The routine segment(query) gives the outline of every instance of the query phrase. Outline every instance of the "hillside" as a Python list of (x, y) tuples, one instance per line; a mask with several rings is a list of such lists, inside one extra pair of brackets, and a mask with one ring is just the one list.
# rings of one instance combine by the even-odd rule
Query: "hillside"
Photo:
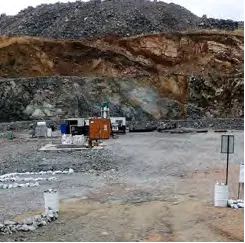
[(78, 38), (99, 37), (107, 35), (129, 36), (141, 34), (147, 34), (159, 32), (164, 32), (164, 33), (176, 31), (190, 30), (204, 28), (214, 28), (228, 30), (233, 30), (238, 28), (241, 23), (230, 20), (220, 20), (205, 17), (201, 18), (195, 15), (188, 10), (181, 6), (173, 3), (166, 3), (162, 1), (136, 0), (93, 0), (87, 2), (79, 1), (68, 3), (43, 4), (35, 8), (31, 7), (23, 10), (15, 16), (7, 16), (3, 14), (0, 17), (0, 35), (18, 36), (22, 35), (57, 38)]
[(80, 104), (79, 112), (80, 116), (91, 114), (97, 110), (101, 101), (108, 99), (111, 104), (113, 112), (118, 115), (126, 115), (129, 119), (136, 117), (160, 119), (173, 118), (224, 117), (239, 117), (243, 115), (243, 68), (244, 36), (242, 31), (191, 31), (168, 34), (157, 34), (128, 37), (109, 36), (77, 40), (57, 40), (26, 37), (0, 37), (0, 76), (2, 77), (0, 85), (1, 103), (1, 121), (41, 118), (55, 118), (76, 115), (75, 105)]

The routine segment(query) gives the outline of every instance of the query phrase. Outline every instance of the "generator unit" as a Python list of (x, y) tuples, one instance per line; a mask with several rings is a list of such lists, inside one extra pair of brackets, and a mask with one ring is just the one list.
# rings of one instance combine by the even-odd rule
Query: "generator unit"
[(112, 126), (112, 129), (113, 133), (120, 133), (125, 134), (126, 132), (126, 118), (124, 117), (110, 117), (111, 122)]
[(92, 140), (109, 139), (111, 135), (111, 127), (110, 120), (105, 118), (91, 118), (89, 121), (89, 139)]
[(65, 124), (65, 127), (63, 133), (67, 134), (76, 135), (81, 135), (88, 136), (89, 132), (89, 119), (81, 118), (68, 118), (70, 119), (66, 119), (64, 124), (63, 125)]
[(37, 122), (34, 133), (35, 138), (36, 137), (47, 137), (47, 126), (45, 121), (41, 121), (43, 122)]

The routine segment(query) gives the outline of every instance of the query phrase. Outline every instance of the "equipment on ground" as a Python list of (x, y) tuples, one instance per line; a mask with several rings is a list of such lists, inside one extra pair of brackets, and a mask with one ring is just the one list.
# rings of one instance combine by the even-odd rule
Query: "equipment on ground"
[(109, 139), (111, 134), (111, 128), (110, 119), (102, 118), (94, 118), (89, 120), (89, 139), (92, 140)]
[(89, 130), (89, 119), (81, 118), (68, 118), (70, 119), (66, 119), (62, 125), (61, 123), (61, 133), (64, 134), (70, 134), (74, 136), (75, 135), (81, 135), (88, 136)]
[(34, 136), (37, 137), (47, 137), (47, 126), (45, 121), (41, 122), (37, 122), (37, 124), (35, 128), (35, 132)]
[(113, 133), (120, 133), (125, 134), (126, 132), (126, 118), (124, 117), (110, 117), (110, 120), (112, 125), (112, 129)]
[[(71, 118), (67, 119), (61, 124), (60, 128), (63, 135), (68, 135), (72, 137), (76, 135), (84, 135), (84, 137), (87, 137), (89, 147), (92, 147), (93, 141), (96, 143), (100, 140), (108, 139), (112, 136), (114, 138), (113, 132), (119, 132), (126, 133), (126, 121), (125, 117), (116, 117), (110, 118), (108, 103), (106, 102), (101, 104), (101, 117), (85, 118)], [(112, 124), (113, 121), (113, 126)], [(114, 131), (113, 129), (114, 126)]]

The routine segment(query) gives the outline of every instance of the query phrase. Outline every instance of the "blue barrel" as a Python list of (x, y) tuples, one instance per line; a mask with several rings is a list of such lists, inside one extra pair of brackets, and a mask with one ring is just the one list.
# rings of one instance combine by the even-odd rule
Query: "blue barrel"
[(60, 125), (60, 129), (62, 134), (66, 134), (66, 124), (65, 123)]

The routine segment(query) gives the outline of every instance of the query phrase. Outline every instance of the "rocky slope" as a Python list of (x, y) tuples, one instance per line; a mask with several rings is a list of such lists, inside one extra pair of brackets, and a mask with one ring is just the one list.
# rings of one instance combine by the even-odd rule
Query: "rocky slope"
[(238, 28), (239, 22), (228, 20), (219, 20), (205, 17), (201, 18), (198, 17), (186, 9), (173, 3), (168, 4), (161, 1), (135, 0), (95, 0), (87, 2), (79, 1), (69, 3), (44, 4), (35, 8), (31, 7), (23, 10), (15, 16), (7, 16), (3, 14), (0, 17), (0, 35), (23, 35), (58, 38), (79, 38), (109, 35), (129, 36), (133, 35), (154, 33), (155, 32), (165, 32), (180, 31), (201, 28), (215, 28), (220, 29), (233, 30)]
[[(97, 115), (100, 103), (105, 100), (109, 100), (113, 115), (125, 115), (129, 119), (151, 119), (217, 117), (238, 117), (243, 116), (243, 63), (244, 41), (242, 32), (198, 31), (200, 32), (186, 32), (171, 34), (158, 34), (123, 38), (117, 37), (96, 38), (77, 40), (56, 40), (25, 37), (0, 38), (0, 74), (2, 78), (0, 84), (0, 121), (23, 120), (41, 118), (54, 119), (59, 117)], [(51, 77), (57, 74), (61, 77)]]

